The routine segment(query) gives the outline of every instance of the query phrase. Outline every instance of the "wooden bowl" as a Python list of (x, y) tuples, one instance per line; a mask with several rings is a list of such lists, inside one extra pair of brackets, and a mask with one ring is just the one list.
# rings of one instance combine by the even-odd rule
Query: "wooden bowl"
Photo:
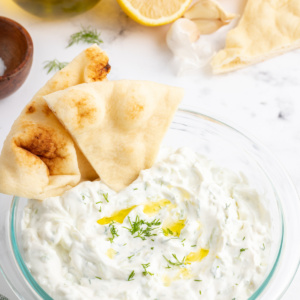
[(10, 19), (0, 16), (0, 58), (2, 58), (6, 67), (5, 73), (0, 78), (0, 99), (6, 97), (16, 91), (23, 83), (27, 77), (32, 64), (33, 52), (33, 43), (29, 34), (26, 29), (16, 22)]

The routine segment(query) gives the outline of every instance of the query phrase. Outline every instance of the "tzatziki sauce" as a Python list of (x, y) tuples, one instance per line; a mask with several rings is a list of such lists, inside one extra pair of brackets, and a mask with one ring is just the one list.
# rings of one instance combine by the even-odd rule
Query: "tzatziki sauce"
[(239, 300), (248, 299), (262, 283), (268, 270), (271, 241), (271, 231), (270, 216), (265, 206), (266, 199), (251, 187), (244, 176), (220, 166), (187, 148), (174, 149), (162, 148), (156, 163), (149, 169), (142, 171), (137, 179), (128, 187), (117, 193), (100, 181), (82, 183), (58, 197), (49, 198), (43, 201), (30, 200), (25, 208), (22, 222), (23, 250), (26, 265), (37, 282), (53, 299), (81, 300), (86, 299), (150, 300), (188, 299)]

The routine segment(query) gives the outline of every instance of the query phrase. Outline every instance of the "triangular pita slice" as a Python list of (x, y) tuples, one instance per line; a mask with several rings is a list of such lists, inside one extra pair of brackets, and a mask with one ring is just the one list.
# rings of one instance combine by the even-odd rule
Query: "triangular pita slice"
[(121, 80), (92, 83), (79, 85), (68, 89), (45, 96), (44, 98), (53, 112), (70, 133), (84, 154), (101, 178), (107, 185), (116, 191), (123, 189), (137, 178), (141, 170), (149, 168), (153, 165), (161, 143), (179, 103), (183, 96), (183, 89), (172, 87), (152, 82)]
[(300, 0), (248, 0), (242, 17), (237, 27), (229, 31), (226, 40), (226, 48), (218, 52), (212, 61), (213, 72), (217, 74), (235, 70), (267, 59), (285, 52), (300, 47)]
[(84, 51), (62, 70), (57, 73), (48, 81), (44, 87), (39, 90), (14, 123), (10, 132), (5, 141), (0, 157), (0, 192), (29, 198), (42, 199), (47, 197), (60, 195), (66, 190), (74, 186), (81, 180), (88, 179), (92, 180), (98, 177), (96, 173), (79, 149), (74, 143), (71, 137), (51, 111), (43, 98), (43, 96), (53, 92), (65, 89), (71, 86), (86, 82), (91, 82), (104, 80), (110, 69), (107, 55), (97, 46), (92, 46)]

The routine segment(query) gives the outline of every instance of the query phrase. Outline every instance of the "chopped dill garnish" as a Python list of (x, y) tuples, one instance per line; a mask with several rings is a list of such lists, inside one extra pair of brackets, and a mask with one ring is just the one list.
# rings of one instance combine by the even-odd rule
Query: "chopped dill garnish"
[(196, 279), (193, 281), (201, 282), (203, 280)]
[(173, 235), (173, 231), (172, 231), (168, 228), (164, 229), (162, 229), (163, 234), (166, 236), (170, 235), (168, 234)]
[(133, 270), (130, 274), (128, 278), (128, 282), (129, 281), (135, 280), (133, 278), (135, 275), (135, 271)]
[(69, 62), (60, 62), (56, 59), (55, 59), (51, 61), (45, 61), (44, 64), (44, 69), (48, 70), (47, 71), (47, 75), (48, 74), (52, 71), (58, 71), (64, 68), (68, 63)]
[(99, 201), (97, 202), (96, 203), (96, 204), (103, 203), (103, 201)]
[(151, 247), (151, 250), (155, 249), (153, 248), (155, 247)]
[(99, 45), (104, 42), (100, 39), (100, 35), (101, 33), (96, 30), (98, 29), (93, 29), (89, 26), (90, 27), (82, 27), (82, 30), (71, 35), (69, 39), (69, 42), (67, 46), (68, 47), (72, 46), (72, 45), (80, 43), (80, 42), (88, 44), (95, 44)]
[(202, 294), (200, 289), (199, 294), (201, 295)]
[(144, 270), (142, 273), (145, 277), (147, 274), (148, 274), (152, 276), (155, 274), (148, 272), (150, 271), (146, 271), (148, 270), (146, 269), (150, 267), (150, 263), (146, 263), (148, 264), (142, 264), (142, 266)]
[(112, 243), (115, 237), (118, 236), (119, 236), (119, 235), (115, 227), (114, 222), (111, 222), (109, 225), (110, 233), (111, 231), (112, 236), (113, 237), (109, 238), (110, 242)]
[(102, 208), (100, 206), (99, 211), (100, 212), (102, 212)]
[(265, 250), (265, 244), (263, 243), (262, 251), (263, 250)]
[(102, 278), (97, 276), (94, 277), (97, 279), (102, 280)]
[(136, 254), (134, 254), (130, 256), (127, 258), (130, 259)]
[(241, 253), (247, 250), (249, 248), (241, 248), (240, 250), (240, 254)]
[(198, 245), (191, 245), (191, 247), (196, 247)]
[(133, 190), (138, 190), (138, 188), (134, 188)]
[(168, 259), (164, 256), (163, 256), (164, 258), (170, 265), (175, 266), (180, 266), (184, 265), (185, 257), (183, 257), (182, 261), (179, 261), (176, 255), (174, 254), (172, 254), (172, 255), (175, 260), (176, 261), (172, 261)]
[(244, 235), (243, 240), (245, 240), (245, 236)]
[(187, 239), (183, 239), (181, 242), (184, 247), (184, 241)]
[(106, 201), (107, 202), (109, 202), (108, 197), (108, 193), (104, 194), (105, 193), (102, 194), (104, 198)]
[(141, 220), (139, 216), (136, 216), (136, 217), (135, 221), (132, 222), (129, 216), (128, 218), (131, 228), (125, 227), (123, 228), (125, 228), (133, 235), (135, 235), (134, 238), (140, 237), (142, 240), (145, 240), (147, 236), (148, 237), (152, 236), (156, 236), (157, 234), (151, 232), (156, 229), (157, 229), (160, 224), (161, 224), (160, 220), (155, 219), (151, 222), (146, 222), (145, 220)]

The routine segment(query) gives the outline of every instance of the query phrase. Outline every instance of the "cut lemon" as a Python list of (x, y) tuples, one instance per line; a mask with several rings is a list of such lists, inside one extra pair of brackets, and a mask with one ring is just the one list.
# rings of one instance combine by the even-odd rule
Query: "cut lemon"
[(181, 17), (190, 4), (192, 0), (135, 0), (117, 0), (117, 1), (123, 10), (130, 18), (139, 23), (143, 25), (150, 26), (155, 26), (167, 24), (172, 22), (177, 19)]

